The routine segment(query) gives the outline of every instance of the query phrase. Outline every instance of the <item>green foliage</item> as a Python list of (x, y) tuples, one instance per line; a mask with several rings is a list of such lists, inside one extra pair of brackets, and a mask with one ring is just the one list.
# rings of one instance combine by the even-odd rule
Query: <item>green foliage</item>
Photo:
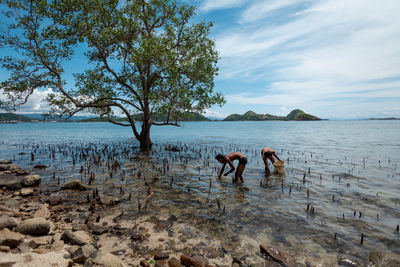
[(278, 116), (267, 114), (257, 114), (252, 111), (249, 111), (242, 115), (237, 114), (233, 114), (224, 119), (224, 121), (254, 121), (275, 120), (282, 120), (286, 121), (293, 120), (300, 120), (304, 121), (313, 120), (321, 120), (321, 119), (317, 117), (310, 114), (308, 114), (301, 110), (297, 109), (296, 109), (292, 111), (286, 116)]
[[(86, 110), (105, 117), (110, 121), (122, 125), (112, 119), (117, 109), (126, 116), (129, 123), (123, 125), (132, 127), (133, 133), (141, 143), (150, 130), (150, 125), (160, 125), (152, 119), (152, 114), (167, 114), (163, 124), (172, 124), (171, 119), (178, 120), (177, 116), (188, 114), (187, 112), (200, 112), (213, 105), (223, 105), (225, 101), (222, 95), (214, 92), (214, 79), (218, 71), (217, 65), (218, 57), (214, 42), (207, 37), (213, 24), (204, 22), (196, 23), (189, 22), (195, 14), (195, 9), (185, 4), (167, 0), (140, 0), (136, 1), (98, 0), (41, 0), (37, 1), (21, 0), (0, 0), (0, 4), (4, 7), (3, 17), (5, 18), (0, 35), (0, 47), (11, 47), (17, 51), (18, 56), (9, 56), (1, 59), (2, 66), (11, 72), (11, 76), (0, 84), (9, 100), (0, 107), (10, 109), (25, 103), (35, 89), (51, 87), (55, 92), (46, 99), (52, 106), (52, 113), (71, 116), (79, 111)], [(64, 79), (65, 73), (62, 65), (71, 58), (77, 45), (88, 47), (85, 55), (88, 61), (87, 70), (74, 75), (76, 82), (75, 87), (68, 87)], [(134, 114), (142, 113), (144, 117), (141, 134), (136, 130)]]

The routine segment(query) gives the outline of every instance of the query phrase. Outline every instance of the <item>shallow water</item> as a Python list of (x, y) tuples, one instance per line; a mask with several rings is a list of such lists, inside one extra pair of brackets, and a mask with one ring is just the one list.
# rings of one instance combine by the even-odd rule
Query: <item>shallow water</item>
[[(47, 171), (38, 171), (44, 180), (42, 185), (55, 192), (64, 181), (76, 178), (88, 182), (92, 175), (92, 183), (107, 194), (124, 198), (121, 207), (133, 216), (138, 212), (139, 201), (142, 205), (149, 185), (155, 193), (148, 206), (140, 208), (148, 213), (173, 215), (213, 233), (216, 237), (235, 243), (248, 244), (265, 243), (290, 250), (300, 262), (304, 257), (314, 262), (333, 264), (342, 256), (348, 257), (362, 264), (368, 263), (368, 253), (372, 250), (391, 251), (400, 255), (400, 238), (395, 226), (400, 223), (400, 121), (321, 121), (317, 122), (198, 122), (184, 123), (182, 127), (152, 127), (152, 138), (155, 145), (153, 151), (148, 154), (140, 153), (129, 129), (105, 123), (33, 123), (0, 125), (0, 158), (12, 159), (23, 167), (31, 168), (36, 164), (48, 165)], [(246, 155), (249, 161), (244, 172), (245, 184), (240, 186), (232, 185), (231, 176), (218, 180), (217, 175), (220, 165), (213, 157), (218, 153), (227, 153), (238, 150)], [(273, 147), (286, 163), (286, 175), (265, 177), (260, 151), (265, 146)], [(177, 146), (181, 152), (166, 151), (165, 146)], [(361, 234), (365, 235), (364, 242), (360, 245)], [(102, 156), (97, 162), (93, 156)], [(242, 250), (254, 248), (243, 246)]]

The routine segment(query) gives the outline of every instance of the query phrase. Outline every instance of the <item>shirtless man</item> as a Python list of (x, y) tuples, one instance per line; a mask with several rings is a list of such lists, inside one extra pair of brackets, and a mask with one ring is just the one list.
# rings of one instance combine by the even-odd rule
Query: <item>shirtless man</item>
[(270, 160), (273, 165), (275, 161), (274, 156), (279, 162), (280, 160), (280, 159), (276, 154), (276, 152), (272, 149), (268, 147), (266, 147), (262, 149), (261, 153), (263, 161), (265, 165), (265, 171), (267, 175), (270, 175), (270, 170), (268, 166), (268, 159)]
[[(244, 170), (247, 163), (247, 158), (242, 153), (238, 152), (233, 152), (225, 156), (221, 154), (219, 154), (215, 157), (219, 162), (223, 164), (223, 165), (218, 176), (219, 179), (221, 179), (222, 174), (225, 176), (234, 171), (236, 169), (235, 168), (232, 162), (235, 160), (239, 160), (235, 174), (235, 183), (237, 183), (239, 179), (239, 177), (242, 183), (244, 182), (242, 174)], [(229, 171), (223, 174), (225, 167), (228, 163), (231, 168)]]

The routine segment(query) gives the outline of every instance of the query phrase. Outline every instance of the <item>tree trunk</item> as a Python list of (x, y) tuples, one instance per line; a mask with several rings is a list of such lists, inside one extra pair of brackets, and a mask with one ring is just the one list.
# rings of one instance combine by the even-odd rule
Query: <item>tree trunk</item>
[[(140, 142), (140, 149), (143, 150), (147, 150), (151, 149), (152, 144), (150, 136), (150, 129), (152, 124), (151, 123), (151, 119), (147, 118), (148, 119), (144, 118), (142, 125), (142, 130), (141, 130), (139, 142)], [(147, 117), (146, 115), (145, 117)]]

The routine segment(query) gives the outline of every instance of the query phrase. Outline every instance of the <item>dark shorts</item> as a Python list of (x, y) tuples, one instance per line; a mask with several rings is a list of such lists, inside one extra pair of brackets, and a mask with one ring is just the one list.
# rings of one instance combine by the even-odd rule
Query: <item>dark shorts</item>
[(247, 157), (243, 156), (244, 157), (240, 157), (239, 160), (239, 164), (246, 165), (248, 160), (247, 161)]

